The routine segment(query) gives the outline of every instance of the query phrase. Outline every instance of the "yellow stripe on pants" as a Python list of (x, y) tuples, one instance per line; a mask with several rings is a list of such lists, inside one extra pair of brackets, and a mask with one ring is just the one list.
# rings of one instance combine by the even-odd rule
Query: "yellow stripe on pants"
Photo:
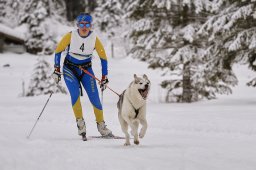
[(76, 102), (73, 106), (73, 108), (72, 106), (76, 119), (84, 118), (83, 117), (82, 109), (81, 105), (80, 98), (79, 96)]
[(96, 122), (99, 122), (97, 123), (104, 121), (103, 112), (104, 111), (100, 110), (93, 106), (94, 112), (96, 118)]

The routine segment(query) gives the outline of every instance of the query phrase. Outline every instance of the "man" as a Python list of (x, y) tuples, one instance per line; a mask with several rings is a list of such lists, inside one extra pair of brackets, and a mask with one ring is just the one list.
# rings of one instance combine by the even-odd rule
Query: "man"
[(63, 70), (63, 76), (71, 97), (73, 111), (76, 119), (78, 130), (78, 134), (82, 136), (83, 140), (87, 140), (86, 137), (86, 126), (83, 117), (82, 109), (80, 99), (80, 88), (82, 94), (82, 85), (86, 92), (93, 107), (99, 133), (105, 137), (113, 137), (112, 133), (106, 126), (104, 120), (102, 106), (99, 97), (98, 88), (97, 90), (96, 80), (89, 75), (83, 72), (79, 67), (81, 67), (86, 70), (93, 75), (94, 75), (91, 65), (92, 55), (95, 48), (100, 58), (102, 67), (102, 78), (100, 83), (100, 87), (102, 91), (105, 89), (108, 82), (107, 73), (108, 75), (108, 66), (107, 57), (103, 45), (99, 39), (91, 29), (92, 25), (92, 16), (87, 13), (82, 13), (76, 18), (78, 28), (66, 34), (58, 44), (55, 53), (55, 70), (53, 76), (57, 84), (61, 80), (60, 64), (61, 54), (64, 50), (68, 51), (64, 61)]

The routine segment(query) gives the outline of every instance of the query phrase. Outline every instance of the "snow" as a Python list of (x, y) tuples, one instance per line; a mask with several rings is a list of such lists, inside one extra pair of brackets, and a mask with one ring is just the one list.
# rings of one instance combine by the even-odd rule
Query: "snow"
[(18, 38), (22, 40), (25, 40), (25, 37), (23, 33), (18, 30), (13, 30), (13, 29), (8, 27), (3, 24), (0, 23), (0, 33), (3, 33), (14, 37)]
[(186, 41), (187, 39), (191, 44), (193, 42), (194, 38), (193, 37), (195, 34), (195, 28), (191, 25), (189, 25), (185, 27), (182, 29), (181, 30), (182, 35), (183, 33), (183, 37)]
[[(167, 104), (158, 102), (158, 91), (161, 78), (159, 73), (148, 70), (146, 64), (133, 59), (120, 57), (115, 59), (109, 58), (109, 71), (110, 87), (120, 93), (129, 85), (134, 73), (141, 75), (147, 73), (152, 83), (152, 90), (149, 97), (147, 115), (149, 126), (145, 139), (140, 140), (140, 145), (123, 146), (125, 140), (113, 140), (93, 139), (83, 142), (77, 134), (77, 129), (70, 102), (70, 96), (61, 94), (53, 94), (30, 139), (26, 138), (49, 96), (26, 97), (20, 97), (22, 80), (29, 80), (33, 66), (36, 62), (37, 57), (29, 54), (21, 54), (5, 53), (0, 55), (0, 165), (0, 170), (56, 170), (69, 169), (82, 170), (86, 169), (95, 170), (99, 169), (110, 170), (128, 170), (135, 169), (142, 170), (146, 169), (179, 170), (254, 170), (256, 166), (256, 114), (256, 106), (255, 89), (247, 87), (244, 83), (251, 79), (254, 73), (247, 70), (246, 66), (234, 66), (240, 82), (238, 86), (233, 89), (234, 93), (228, 96), (219, 96), (219, 100), (203, 101), (187, 104)], [(110, 91), (105, 91), (104, 98), (105, 122), (116, 135), (123, 136), (118, 120), (116, 104), (118, 97)], [(98, 135), (95, 119), (91, 106), (85, 94), (82, 98), (83, 110), (86, 123), (88, 136)], [(95, 72), (100, 77), (99, 60), (95, 57), (93, 64)], [(46, 56), (47, 61), (53, 63), (53, 56)], [(10, 64), (10, 67), (2, 67), (6, 64)]]

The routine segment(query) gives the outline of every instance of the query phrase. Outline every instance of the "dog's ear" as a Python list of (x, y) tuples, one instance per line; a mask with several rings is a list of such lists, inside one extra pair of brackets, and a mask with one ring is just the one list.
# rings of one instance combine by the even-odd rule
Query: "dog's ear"
[(138, 78), (136, 74), (134, 74), (134, 79), (137, 79)]
[(149, 80), (146, 74), (143, 74), (143, 78), (147, 79), (148, 80)]
[(139, 79), (135, 73), (134, 75), (134, 78), (136, 85), (139, 81)]

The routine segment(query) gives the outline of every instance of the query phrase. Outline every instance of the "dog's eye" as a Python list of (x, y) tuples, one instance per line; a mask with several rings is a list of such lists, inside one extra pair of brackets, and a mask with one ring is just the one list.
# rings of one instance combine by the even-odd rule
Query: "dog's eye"
[(144, 84), (140, 82), (139, 84)]

